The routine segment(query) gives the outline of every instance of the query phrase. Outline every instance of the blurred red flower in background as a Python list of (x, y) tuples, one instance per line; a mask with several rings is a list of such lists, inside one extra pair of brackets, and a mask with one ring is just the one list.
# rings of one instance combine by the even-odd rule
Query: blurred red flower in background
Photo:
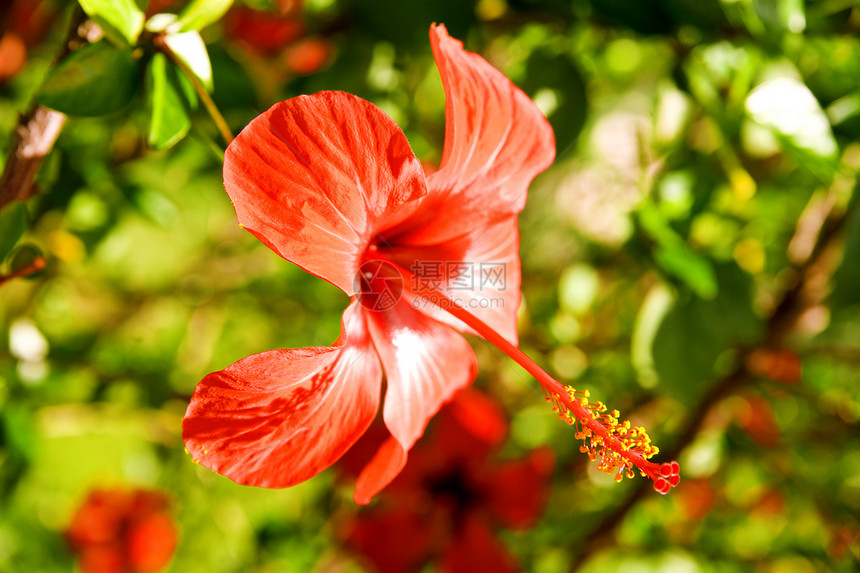
[(0, 14), (0, 84), (11, 79), (23, 69), (28, 57), (28, 51), (34, 46), (40, 43), (49, 30), (53, 22), (56, 7), (40, 0), (14, 0), (10, 2), (0, 2), (1, 9)]
[(777, 382), (788, 384), (796, 384), (801, 380), (802, 372), (802, 364), (799, 356), (792, 350), (786, 348), (774, 349), (759, 348), (750, 353), (747, 359), (747, 366), (752, 373), (765, 376)]
[(305, 29), (301, 21), (299, 11), (294, 9), (285, 14), (256, 10), (247, 6), (236, 5), (232, 7), (225, 16), (223, 24), (226, 37), (231, 41), (240, 45), (247, 50), (265, 56), (272, 56), (281, 51), (290, 43), (298, 39), (304, 35)]
[(148, 0), (145, 12), (145, 16), (148, 20), (153, 15), (166, 12), (173, 7), (173, 5), (177, 3), (177, 0)]
[(761, 447), (772, 448), (779, 442), (781, 430), (777, 422), (770, 402), (764, 398), (751, 392), (747, 392), (737, 397), (733, 404), (735, 417), (742, 429)]
[(98, 489), (91, 492), (83, 503), (76, 511), (66, 532), (66, 537), (72, 550), (80, 556), (80, 570), (84, 573), (151, 573), (161, 570), (169, 563), (177, 544), (177, 532), (172, 518), (167, 511), (169, 504), (167, 497), (162, 493), (139, 489), (131, 491), (116, 489), (102, 490)]
[(288, 72), (296, 74), (310, 74), (323, 68), (329, 60), (332, 53), (332, 45), (327, 39), (315, 36), (308, 36), (307, 30), (302, 20), (301, 1), (281, 2), (277, 12), (258, 10), (245, 6), (233, 6), (226, 14), (223, 22), (225, 37), (254, 57), (270, 60), (270, 64), (284, 66)]
[[(380, 496), (378, 504), (359, 512), (344, 523), (341, 533), (346, 543), (380, 573), (402, 573), (418, 570), (430, 560), (435, 560), (443, 572), (516, 571), (518, 567), (513, 557), (493, 533), (500, 526), (515, 530), (524, 530), (534, 525), (544, 508), (554, 467), (554, 456), (548, 448), (536, 449), (521, 459), (495, 461), (492, 456), (507, 436), (507, 421), (499, 405), (477, 390), (467, 389), (440, 411), (428, 436), (417, 444), (402, 472)], [(380, 439), (372, 430), (344, 458), (338, 467), (344, 476), (356, 476)]]

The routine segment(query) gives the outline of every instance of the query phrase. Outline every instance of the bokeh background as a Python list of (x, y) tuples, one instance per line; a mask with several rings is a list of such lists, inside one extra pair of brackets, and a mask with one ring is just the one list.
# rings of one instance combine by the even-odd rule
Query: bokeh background
[[(283, 492), (241, 487), (193, 463), (182, 447), (180, 422), (194, 386), (203, 376), (249, 354), (276, 348), (332, 344), (347, 296), (277, 256), (238, 226), (219, 174), (224, 143), (204, 105), (172, 117), (173, 132), (153, 130), (159, 101), (151, 34), (130, 42), (131, 74), (106, 67), (115, 92), (129, 92), (113, 112), (69, 119), (40, 169), (26, 203), (10, 202), (0, 213), (0, 275), (5, 276), (0, 296), (0, 572), (61, 572), (83, 567), (69, 531), (75, 514), (93, 490), (155, 491), (168, 524), (141, 532), (143, 547), (177, 545), (168, 562), (93, 571), (254, 572), (481, 571), (448, 548), (469, 535), (468, 522), (498, 485), (511, 502), (489, 517), (499, 544), (524, 572), (856, 572), (860, 552), (860, 223), (855, 207), (860, 156), (860, 4), (854, 0), (295, 0), (240, 0), (199, 30), (212, 68), (211, 96), (234, 133), (276, 101), (329, 88), (354, 93), (378, 105), (403, 128), (417, 156), (431, 168), (441, 159), (445, 100), (427, 39), (430, 23), (440, 22), (524, 89), (547, 115), (557, 135), (557, 162), (534, 182), (520, 223), (524, 303), (520, 313), (521, 348), (562, 381), (583, 388), (647, 429), (666, 459), (679, 459), (683, 482), (665, 498), (640, 477), (617, 485), (580, 455), (572, 430), (553, 416), (535, 382), (480, 339), (471, 338), (481, 364), (476, 388), (502, 408), (498, 439), (447, 482), (412, 491), (410, 511), (445, 534), (418, 541), (413, 564), (385, 564), (375, 553), (396, 552), (410, 542), (358, 541), (355, 533), (378, 517), (389, 491), (367, 510), (353, 505), (349, 471), (335, 469)], [(74, 1), (3, 0), (0, 27), (0, 154), (9, 160), (19, 118), (35, 101), (75, 108), (75, 85), (59, 95), (39, 87), (63, 59), (99, 35)], [(496, 469), (523, 460), (540, 460), (540, 479), (518, 479)], [(188, 2), (138, 2), (149, 14), (181, 12)], [(497, 517), (526, 498), (537, 500), (520, 522)], [(48, 264), (41, 272), (26, 266), (40, 257)], [(478, 464), (488, 479), (468, 481)], [(92, 529), (120, 519), (93, 518)]]

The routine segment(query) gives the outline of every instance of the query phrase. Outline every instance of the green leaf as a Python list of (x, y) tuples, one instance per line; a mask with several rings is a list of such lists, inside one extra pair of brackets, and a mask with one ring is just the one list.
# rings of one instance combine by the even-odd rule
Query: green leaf
[(147, 72), (147, 89), (150, 107), (150, 123), (148, 137), (148, 144), (157, 149), (170, 147), (182, 139), (187, 133), (191, 125), (189, 111), (195, 102), (195, 95), (188, 81), (168, 59), (164, 54), (156, 53), (150, 62)]
[(16, 458), (23, 460), (31, 459), (35, 451), (36, 441), (36, 434), (31, 411), (25, 406), (19, 404), (9, 403), (4, 406), (4, 411), (0, 421), (6, 449)]
[(15, 200), (4, 207), (0, 212), (0, 264), (4, 261), (15, 245), (27, 229), (28, 219), (27, 209), (23, 202)]
[(841, 310), (853, 305), (860, 303), (860, 252), (860, 218), (855, 211), (848, 220), (845, 234), (843, 256), (841, 264), (834, 274), (833, 279), (833, 289), (829, 297), (829, 302), (833, 311)]
[(683, 239), (678, 234), (669, 224), (666, 218), (657, 206), (651, 202), (644, 202), (637, 211), (638, 216), (638, 220), (645, 232), (659, 245), (667, 245), (683, 243)]
[(118, 48), (103, 40), (96, 43), (87, 45), (72, 54), (52, 70), (37, 94), (36, 99), (41, 104), (72, 116), (92, 117), (105, 115), (120, 110), (130, 103), (137, 89), (138, 83), (137, 63), (130, 48)]
[(219, 20), (226, 12), (232, 4), (232, 0), (193, 0), (180, 14), (178, 20), (180, 24), (179, 32), (186, 32), (194, 30), (199, 30)]
[[(705, 300), (682, 293), (675, 296), (671, 304), (661, 304), (659, 308), (662, 315), (659, 319), (652, 313), (648, 316), (651, 326), (637, 324), (637, 339), (632, 342), (635, 349), (651, 348), (651, 361), (643, 361), (640, 356), (638, 363), (649, 362), (661, 383), (681, 401), (690, 401), (697, 395), (702, 384), (720, 375), (720, 360), (729, 351), (739, 346), (755, 342), (761, 335), (763, 322), (752, 309), (752, 279), (732, 262), (715, 267), (719, 293), (712, 300)], [(637, 322), (642, 322), (646, 316), (644, 305)], [(654, 329), (653, 322), (660, 322)]]
[(752, 119), (759, 124), (772, 130), (784, 145), (787, 152), (793, 155), (815, 175), (827, 184), (832, 180), (838, 164), (839, 150), (828, 119), (814, 95), (804, 83), (792, 77), (777, 77), (766, 81), (751, 91), (745, 102), (746, 110)]
[(79, 0), (80, 5), (87, 14), (102, 27), (106, 36), (115, 42), (135, 45), (143, 29), (145, 15), (138, 7), (134, 0)]
[(716, 296), (718, 287), (713, 267), (708, 259), (694, 252), (683, 243), (657, 247), (654, 253), (655, 261), (662, 270), (679, 279), (692, 289), (698, 296), (704, 299), (710, 299)]
[(717, 295), (718, 286), (712, 263), (708, 258), (693, 251), (684, 240), (669, 224), (662, 212), (653, 203), (644, 203), (638, 211), (640, 225), (658, 245), (654, 249), (654, 259), (656, 263), (665, 273), (678, 279), (687, 285), (700, 297), (706, 299), (710, 299)]

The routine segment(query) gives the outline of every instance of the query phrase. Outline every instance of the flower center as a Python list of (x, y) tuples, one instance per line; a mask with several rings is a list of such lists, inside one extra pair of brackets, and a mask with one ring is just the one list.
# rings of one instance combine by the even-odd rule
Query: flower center
[(361, 264), (354, 278), (354, 286), (357, 297), (361, 305), (372, 311), (379, 312), (388, 310), (398, 303), (403, 293), (403, 278), (397, 266), (383, 259), (368, 259)]

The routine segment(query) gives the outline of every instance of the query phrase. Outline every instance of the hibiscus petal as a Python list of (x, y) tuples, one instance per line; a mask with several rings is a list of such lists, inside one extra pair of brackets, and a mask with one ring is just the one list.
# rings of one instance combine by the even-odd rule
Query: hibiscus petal
[(424, 202), (432, 205), (432, 212), (437, 215), (420, 225), (413, 226), (396, 239), (399, 243), (422, 244), (438, 243), (463, 234), (464, 230), (478, 228), (503, 215), (519, 213), (525, 205), (527, 187), (534, 177), (550, 165), (555, 155), (554, 136), (550, 125), (533, 102), (509, 80), (479, 55), (465, 50), (461, 42), (448, 36), (444, 26), (432, 26), (430, 36), (434, 54), (446, 94), (446, 128), (443, 155), (439, 170), (428, 177), (429, 194)]
[(378, 411), (382, 372), (378, 358), (370, 340), (363, 313), (355, 301), (344, 313), (341, 338), (332, 347), (276, 350), (250, 356), (206, 377), (196, 387), (183, 422), (183, 435), (187, 450), (197, 462), (240, 484), (276, 488), (287, 487), (307, 480), (330, 466), (365, 432)]
[(477, 374), (477, 363), (474, 353), (466, 340), (448, 327), (428, 318), (412, 308), (406, 299), (401, 299), (393, 308), (384, 312), (369, 312), (367, 316), (372, 338), (385, 370), (387, 382), (383, 419), (392, 436), (380, 449), (359, 477), (356, 487), (355, 499), (357, 503), (366, 503), (396, 477), (405, 464), (408, 451), (423, 432), (431, 417), (460, 390), (472, 382)]
[(408, 448), (404, 448), (395, 438), (388, 438), (379, 448), (376, 453), (360, 474), (356, 482), (354, 497), (354, 503), (361, 505), (368, 505), (373, 498), (377, 494), (394, 480), (401, 472), (406, 464)]
[(252, 121), (231, 144), (225, 153), (224, 180), (241, 225), (286, 259), (331, 282), (350, 295), (355, 294), (354, 279), (362, 255), (373, 237), (380, 231), (398, 223), (417, 206), (417, 199), (426, 194), (423, 170), (398, 126), (377, 107), (351, 94), (329, 91), (294, 98), (278, 103)]
[(510, 215), (497, 220), (485, 228), (477, 229), (439, 245), (416, 246), (412, 247), (400, 246), (379, 252), (413, 274), (405, 283), (413, 307), (433, 318), (464, 332), (475, 334), (470, 328), (439, 306), (439, 298), (433, 295), (433, 290), (439, 290), (495, 330), (513, 344), (517, 344), (517, 313), (521, 300), (521, 268), (519, 256), (519, 238), (516, 215)]

